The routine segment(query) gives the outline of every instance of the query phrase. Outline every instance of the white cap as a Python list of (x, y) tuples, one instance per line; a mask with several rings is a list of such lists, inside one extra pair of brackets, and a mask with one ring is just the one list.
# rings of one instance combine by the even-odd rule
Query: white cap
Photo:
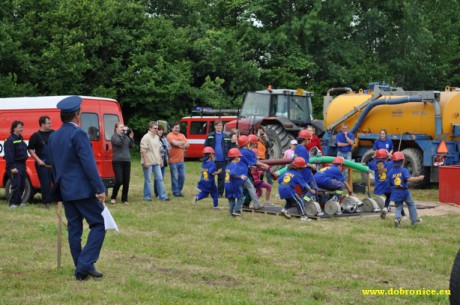
[(298, 144), (297, 140), (293, 139), (294, 140), (291, 140), (290, 144), (293, 145), (297, 145)]

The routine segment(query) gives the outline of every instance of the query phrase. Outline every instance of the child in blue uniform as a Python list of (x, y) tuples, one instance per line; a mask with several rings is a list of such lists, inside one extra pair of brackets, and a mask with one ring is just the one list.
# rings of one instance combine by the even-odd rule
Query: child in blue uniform
[(242, 186), (247, 180), (247, 176), (244, 174), (247, 172), (247, 168), (243, 168), (239, 165), (242, 154), (238, 148), (231, 148), (228, 153), (228, 157), (230, 160), (226, 167), (225, 178), (224, 182), (225, 188), (225, 195), (229, 202), (229, 212), (231, 216), (241, 216), (241, 209), (243, 198)]
[(301, 197), (296, 193), (296, 187), (299, 186), (302, 190), (306, 188), (307, 185), (302, 176), (301, 170), (306, 168), (306, 164), (305, 160), (301, 157), (296, 157), (288, 166), (288, 170), (284, 174), (280, 176), (278, 180), (279, 186), (278, 190), (280, 197), (280, 199), (284, 199), (286, 202), (285, 207), (281, 210), (281, 214), (290, 220), (291, 216), (288, 212), (292, 205), (296, 205), (298, 211), (301, 216), (301, 221), (311, 221), (306, 215), (305, 208), (305, 203)]
[(336, 201), (340, 201), (344, 189), (345, 187), (348, 191), (351, 196), (352, 192), (350, 187), (346, 181), (342, 173), (345, 163), (343, 157), (337, 157), (333, 159), (333, 166), (323, 168), (314, 175), (318, 187), (331, 191), (335, 193)]
[(402, 208), (405, 201), (409, 209), (409, 213), (412, 225), (414, 225), (421, 222), (422, 220), (417, 218), (417, 212), (415, 204), (412, 198), (408, 188), (407, 182), (412, 182), (421, 181), (425, 178), (423, 175), (416, 177), (412, 177), (407, 169), (401, 166), (404, 160), (404, 154), (400, 152), (395, 152), (392, 157), (393, 163), (394, 161), (393, 167), (388, 174), (388, 179), (392, 190), (391, 193), (391, 201), (394, 201), (396, 206), (395, 217), (394, 223), (396, 228), (399, 228), (401, 224), (400, 220)]
[(200, 191), (192, 200), (193, 204), (202, 199), (206, 198), (210, 195), (213, 199), (213, 205), (215, 209), (221, 209), (218, 205), (218, 198), (219, 196), (217, 186), (216, 187), (214, 176), (219, 174), (223, 171), (221, 169), (217, 170), (214, 160), (215, 158), (215, 153), (213, 147), (205, 147), (203, 151), (204, 156), (203, 157), (201, 180), (198, 183), (197, 187)]
[(312, 194), (315, 194), (318, 187), (314, 177), (312, 171), (311, 167), (315, 167), (309, 164), (309, 153), (306, 147), (306, 145), (310, 142), (312, 138), (312, 134), (307, 130), (300, 130), (298, 137), (298, 142), (299, 144), (295, 147), (294, 152), (294, 157), (302, 157), (305, 161), (307, 166), (301, 170), (302, 176), (304, 180), (308, 185), (310, 189)]
[[(374, 195), (384, 195), (386, 198), (385, 202), (385, 206), (382, 210), (380, 216), (383, 219), (385, 219), (387, 214), (390, 209), (389, 205), (390, 203), (391, 189), (389, 181), (387, 177), (388, 172), (393, 168), (393, 161), (386, 161), (389, 155), (387, 149), (379, 149), (376, 153), (376, 158), (368, 163), (369, 168), (374, 171), (375, 177), (375, 182)], [(405, 213), (403, 208), (401, 215), (405, 218)]]

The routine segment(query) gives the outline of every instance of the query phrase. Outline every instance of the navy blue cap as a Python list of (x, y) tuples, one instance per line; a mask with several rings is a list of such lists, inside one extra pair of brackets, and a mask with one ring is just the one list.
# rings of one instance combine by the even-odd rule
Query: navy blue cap
[(79, 109), (82, 102), (82, 98), (78, 96), (72, 96), (65, 98), (62, 100), (57, 104), (57, 108), (61, 110), (61, 112), (73, 112)]

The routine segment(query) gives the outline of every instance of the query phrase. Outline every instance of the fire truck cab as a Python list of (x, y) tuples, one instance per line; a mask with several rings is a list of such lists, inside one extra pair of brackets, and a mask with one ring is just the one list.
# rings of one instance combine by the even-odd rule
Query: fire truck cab
[(201, 158), (203, 154), (204, 143), (207, 136), (210, 132), (214, 131), (214, 125), (213, 123), (217, 120), (221, 120), (225, 129), (225, 124), (237, 118), (236, 116), (188, 116), (190, 117), (185, 117), (180, 120), (180, 125), (181, 131), (186, 137), (190, 145), (186, 151), (185, 158), (190, 159), (194, 159)]

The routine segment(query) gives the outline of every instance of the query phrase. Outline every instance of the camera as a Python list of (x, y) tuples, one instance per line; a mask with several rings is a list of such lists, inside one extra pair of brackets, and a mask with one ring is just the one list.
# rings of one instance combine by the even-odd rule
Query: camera
[(131, 128), (130, 128), (126, 126), (125, 126), (123, 130), (124, 133), (126, 134), (130, 134), (132, 132)]

